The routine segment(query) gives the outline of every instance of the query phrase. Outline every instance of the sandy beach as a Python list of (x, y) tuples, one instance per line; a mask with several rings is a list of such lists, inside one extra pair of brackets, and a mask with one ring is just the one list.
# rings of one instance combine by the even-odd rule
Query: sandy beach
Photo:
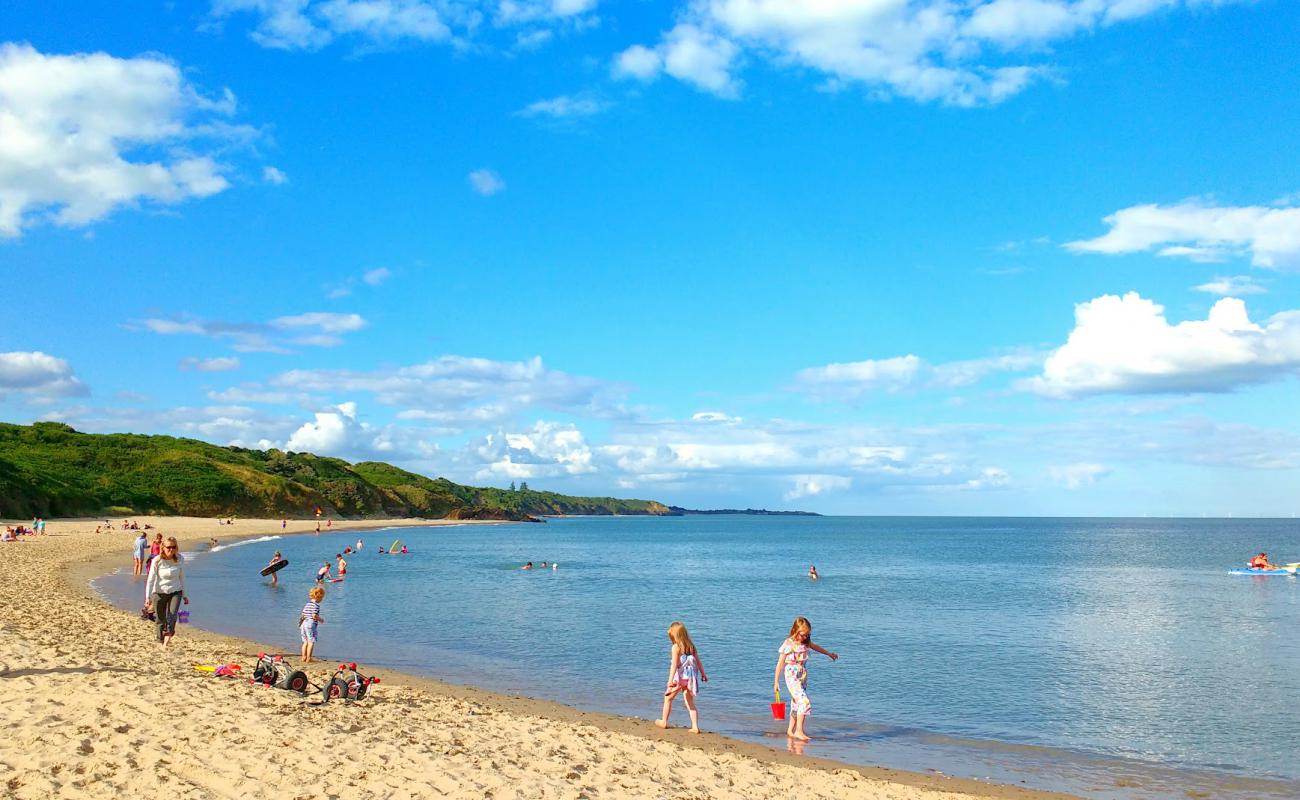
[[(96, 520), (50, 521), (47, 535), (0, 546), (0, 686), (5, 710), (0, 738), (0, 796), (10, 797), (333, 798), (493, 797), (544, 798), (889, 798), (893, 800), (938, 800), (957, 797), (1046, 798), (1060, 795), (929, 774), (851, 767), (712, 735), (693, 736), (681, 730), (659, 731), (648, 722), (580, 711), (548, 701), (502, 695), (376, 670), (383, 681), (363, 703), (316, 705), (285, 691), (256, 688), (241, 680), (215, 679), (192, 668), (237, 660), (249, 669), (261, 645), (182, 626), (172, 647), (164, 650), (151, 640), (153, 626), (96, 598), (87, 586), (89, 578), (130, 564), (131, 531), (95, 534)], [(279, 520), (242, 520), (220, 527), (211, 519), (138, 517), (189, 547), (208, 540), (281, 533)], [(329, 652), (307, 672), (318, 684), (330, 673), (332, 659), (368, 663), (367, 654)], [(348, 529), (438, 524), (430, 521), (380, 520), (345, 523)], [(315, 521), (291, 521), (289, 533), (309, 533)]]

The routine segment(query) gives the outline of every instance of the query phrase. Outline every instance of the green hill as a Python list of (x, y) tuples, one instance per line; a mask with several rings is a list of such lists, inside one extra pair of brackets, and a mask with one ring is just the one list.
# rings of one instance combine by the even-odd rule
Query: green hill
[(138, 514), (213, 516), (301, 517), (312, 515), (318, 506), (327, 514), (340, 517), (519, 518), (529, 515), (574, 514), (674, 514), (668, 507), (655, 501), (576, 497), (526, 489), (516, 491), (464, 486), (441, 478), (433, 479), (380, 462), (350, 463), (314, 454), (217, 446), (197, 440), (155, 435), (81, 433), (62, 423), (42, 422), (27, 426), (0, 423), (0, 517), (14, 518)]

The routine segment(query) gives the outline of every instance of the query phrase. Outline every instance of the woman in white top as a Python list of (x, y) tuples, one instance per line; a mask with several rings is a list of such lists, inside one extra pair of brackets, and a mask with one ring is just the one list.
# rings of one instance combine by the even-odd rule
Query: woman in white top
[(145, 609), (149, 609), (151, 602), (156, 621), (159, 641), (164, 646), (169, 644), (174, 635), (177, 617), (181, 603), (189, 604), (184, 591), (183, 557), (179, 554), (176, 537), (169, 537), (165, 542), (158, 557), (153, 559), (150, 565), (145, 588)]

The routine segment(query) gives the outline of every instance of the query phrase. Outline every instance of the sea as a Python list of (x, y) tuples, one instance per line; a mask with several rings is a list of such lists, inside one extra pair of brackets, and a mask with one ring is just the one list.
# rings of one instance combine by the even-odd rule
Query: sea
[[(1300, 579), (1229, 575), (1262, 549), (1279, 561), (1300, 561), (1300, 519), (1230, 519), (806, 517), (728, 515), (668, 517), (568, 517), (533, 523), (347, 531), (232, 541), (187, 554), (191, 625), (270, 643), (296, 654), (296, 622), (318, 568), (350, 545), (347, 580), (327, 585), (318, 653), (328, 660), (356, 661), (381, 675), (389, 669), (648, 720), (657, 718), (668, 671), (670, 622), (686, 623), (709, 675), (698, 700), (703, 729), (784, 749), (795, 748), (769, 710), (778, 648), (798, 615), (812, 621), (814, 642), (839, 654), (838, 662), (813, 654), (808, 691), (813, 704), (805, 755), (1111, 798), (1300, 798)], [(143, 591), (123, 550), (124, 570), (94, 580), (97, 591), (121, 607), (138, 610)], [(277, 549), (290, 561), (276, 586), (257, 574)], [(406, 555), (379, 555), (396, 540), (409, 547)], [(672, 722), (688, 722), (679, 701)], [(528, 560), (549, 568), (519, 569)]]

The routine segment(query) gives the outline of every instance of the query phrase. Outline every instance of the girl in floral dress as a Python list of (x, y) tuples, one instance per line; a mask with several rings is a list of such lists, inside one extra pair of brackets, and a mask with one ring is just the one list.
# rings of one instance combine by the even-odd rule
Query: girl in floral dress
[(811, 623), (804, 617), (799, 617), (794, 620), (789, 636), (779, 648), (774, 678), (774, 692), (779, 692), (780, 677), (784, 674), (787, 690), (791, 699), (791, 712), (788, 723), (787, 736), (806, 742), (809, 738), (804, 731), (805, 719), (811, 712), (811, 703), (806, 691), (807, 679), (806, 664), (810, 650), (826, 655), (833, 661), (838, 659), (837, 653), (827, 651), (811, 641)]
[(694, 701), (699, 689), (699, 683), (708, 681), (697, 650), (690, 637), (683, 623), (675, 620), (668, 629), (668, 637), (672, 643), (667, 689), (664, 693), (662, 716), (654, 723), (661, 728), (667, 728), (673, 700), (682, 693), (691, 721), (691, 732), (699, 733), (697, 708)]

